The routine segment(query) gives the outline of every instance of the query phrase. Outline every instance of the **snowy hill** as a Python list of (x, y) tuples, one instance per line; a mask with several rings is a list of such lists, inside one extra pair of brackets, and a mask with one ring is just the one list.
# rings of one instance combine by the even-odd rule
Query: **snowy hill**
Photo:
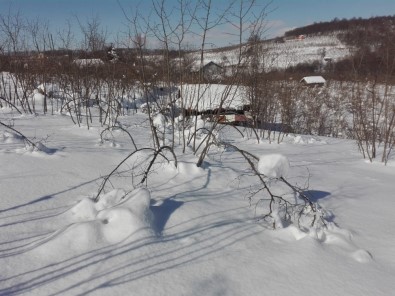
[[(324, 35), (318, 35), (304, 36), (304, 38), (293, 38), (275, 39), (268, 41), (262, 42), (264, 54), (259, 63), (263, 64), (266, 71), (277, 69), (284, 69), (291, 66), (295, 66), (300, 63), (311, 63), (316, 61), (325, 63), (325, 59), (329, 59), (332, 61), (336, 61), (350, 55), (350, 48), (339, 40), (336, 33), (332, 33)], [(227, 67), (238, 63), (239, 48), (233, 48), (224, 50), (218, 49), (205, 51), (204, 62), (205, 64), (211, 61)], [(196, 61), (200, 59), (199, 53), (192, 54), (192, 59)]]
[(316, 61), (321, 62), (326, 58), (330, 58), (333, 62), (349, 55), (350, 53), (350, 48), (344, 44), (334, 35), (323, 35), (321, 36), (307, 36), (302, 39), (288, 39), (283, 43), (278, 43), (272, 42), (267, 44), (268, 57), (266, 58), (267, 64), (269, 69), (284, 69), (291, 66), (295, 66), (300, 63), (311, 63)]

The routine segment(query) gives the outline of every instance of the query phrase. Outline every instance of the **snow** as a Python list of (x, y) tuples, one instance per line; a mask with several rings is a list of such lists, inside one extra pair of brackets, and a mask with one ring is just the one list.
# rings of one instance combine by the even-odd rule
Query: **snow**
[(288, 173), (290, 166), (289, 162), (286, 156), (279, 154), (270, 154), (268, 155), (264, 155), (260, 157), (258, 164), (258, 170), (259, 172), (267, 177), (273, 178), (277, 178), (286, 177)]
[[(145, 184), (139, 184), (144, 171), (152, 157), (150, 150), (139, 151), (127, 159), (108, 183), (96, 203), (94, 199), (104, 178), (135, 149), (126, 134), (113, 132), (115, 145), (99, 145), (102, 126), (93, 124), (90, 128), (74, 126), (69, 117), (60, 115), (20, 115), (4, 107), (0, 112), (1, 122), (13, 122), (13, 127), (47, 149), (29, 149), (20, 135), (0, 127), (0, 295), (251, 295), (392, 295), (395, 288), (395, 245), (393, 212), (395, 201), (393, 197), (395, 168), (393, 159), (386, 165), (364, 162), (353, 141), (333, 138), (292, 135), (279, 144), (262, 139), (258, 144), (255, 138), (242, 137), (232, 127), (224, 127), (219, 137), (259, 157), (258, 171), (270, 178), (284, 177), (293, 184), (298, 184), (326, 213), (327, 227), (299, 228), (297, 224), (285, 224), (274, 230), (259, 217), (262, 209), (257, 196), (249, 202), (247, 198), (256, 183), (256, 177), (249, 174), (249, 166), (236, 150), (212, 148), (202, 167), (196, 167), (197, 156), (187, 149), (184, 155), (176, 144), (177, 168), (171, 155), (159, 157)], [(131, 132), (138, 148), (151, 147), (146, 114), (138, 113), (118, 119)], [(158, 117), (158, 127), (165, 123)]]
[[(264, 65), (266, 71), (277, 69), (282, 69), (302, 63), (310, 63), (317, 61), (323, 63), (328, 61), (323, 58), (330, 56), (331, 61), (337, 61), (349, 56), (352, 49), (337, 38), (336, 31), (332, 34), (328, 35), (311, 35), (302, 40), (298, 39), (287, 40), (282, 43), (278, 43), (273, 40), (265, 41), (263, 45), (264, 54), (261, 61)], [(239, 48), (237, 47), (232, 49), (219, 51), (217, 50), (209, 50), (205, 51), (203, 64), (208, 64), (211, 60), (217, 64), (225, 67), (235, 65), (239, 62), (238, 56)], [(193, 60), (200, 61), (200, 52), (189, 54)]]
[(201, 111), (218, 108), (227, 108), (240, 109), (245, 104), (247, 104), (247, 100), (243, 100), (243, 91), (244, 91), (242, 87), (224, 85), (222, 84), (205, 84), (197, 85), (191, 84), (187, 84), (182, 86), (182, 90), (183, 96), (185, 103), (184, 103), (186, 108), (197, 109), (195, 110)]
[(154, 126), (158, 128), (159, 129), (163, 129), (166, 125), (166, 120), (165, 116), (159, 113), (160, 114), (158, 114), (153, 118), (153, 122)]
[(79, 67), (81, 68), (85, 67), (94, 66), (99, 66), (104, 64), (104, 62), (100, 59), (76, 59), (72, 62), (75, 64)]
[(326, 82), (324, 78), (321, 76), (307, 76), (301, 79), (303, 80), (300, 81), (303, 81), (307, 83), (308, 84), (314, 84), (316, 83), (321, 84)]

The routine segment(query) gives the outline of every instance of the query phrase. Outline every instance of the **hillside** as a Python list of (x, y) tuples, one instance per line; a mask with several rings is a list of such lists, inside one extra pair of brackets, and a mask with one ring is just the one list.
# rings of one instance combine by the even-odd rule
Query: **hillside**
[[(268, 41), (262, 42), (262, 49), (263, 53), (260, 58), (260, 62), (265, 71), (278, 70), (284, 70), (288, 68), (299, 64), (319, 62), (325, 63), (324, 58), (330, 57), (332, 61), (340, 60), (350, 55), (351, 47), (342, 42), (334, 32), (328, 34), (324, 34), (308, 36), (302, 39), (292, 38), (281, 38), (281, 42), (273, 39)], [(220, 65), (227, 66), (237, 65), (239, 48), (228, 48), (223, 51), (219, 49), (206, 51), (204, 57), (204, 64), (212, 61)], [(190, 55), (192, 55), (191, 59), (198, 61), (200, 57), (198, 52)], [(243, 51), (247, 50), (248, 45), (243, 45)]]
[(384, 16), (372, 17), (368, 19), (358, 18), (348, 19), (344, 19), (340, 20), (335, 18), (334, 20), (326, 22), (318, 22), (305, 26), (293, 29), (285, 32), (284, 36), (288, 37), (292, 36), (305, 35), (328, 34), (341, 31), (344, 32), (350, 32), (362, 29), (367, 30), (373, 30), (378, 34), (382, 34), (387, 31), (392, 29), (393, 30), (395, 26), (395, 15), (391, 16)]
[[(323, 72), (330, 61), (331, 65), (330, 71), (337, 75), (347, 76), (351, 75), (350, 69), (356, 68), (358, 74), (368, 76), (377, 76), (382, 69), (386, 74), (394, 62), (383, 59), (387, 52), (394, 52), (394, 46), (391, 40), (395, 39), (395, 16), (385, 16), (381, 17), (373, 17), (369, 19), (360, 19), (341, 20), (335, 19), (329, 22), (316, 23), (288, 31), (282, 37), (260, 41), (261, 53), (259, 59), (261, 69), (267, 72), (292, 68), (297, 71), (304, 71)], [(205, 64), (211, 61), (223, 66), (231, 66), (237, 64), (239, 51), (237, 46), (220, 48), (205, 51)], [(242, 47), (242, 52), (247, 52), (251, 44), (246, 43)], [(201, 57), (197, 53), (192, 55), (193, 60), (198, 61)]]

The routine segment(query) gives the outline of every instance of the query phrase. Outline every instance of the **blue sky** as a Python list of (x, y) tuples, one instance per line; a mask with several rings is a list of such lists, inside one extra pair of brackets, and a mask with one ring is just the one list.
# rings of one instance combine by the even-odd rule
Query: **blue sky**
[[(372, 16), (395, 15), (395, 0), (281, 0), (273, 0), (268, 8), (271, 12), (268, 14), (267, 18), (269, 29), (267, 33), (267, 37), (273, 37), (281, 35), (287, 30), (316, 22), (333, 20), (336, 17), (340, 19), (345, 18), (360, 17), (367, 18)], [(107, 30), (110, 35), (109, 39), (115, 39), (116, 33), (121, 31), (125, 31), (125, 25), (126, 21), (118, 4), (117, 0), (0, 0), (0, 14), (6, 14), (10, 8), (14, 12), (19, 10), (22, 15), (30, 19), (38, 17), (48, 21), (51, 27), (55, 31), (65, 23), (66, 19), (70, 19), (75, 26), (75, 30), (77, 30), (76, 15), (83, 22), (88, 18), (98, 16), (102, 24)], [(140, 11), (145, 13), (149, 10), (147, 5), (152, 1), (148, 0), (118, 0), (128, 11), (135, 9), (138, 5)], [(211, 37), (211, 42), (218, 46), (227, 45), (232, 42), (231, 37), (223, 32), (219, 28)], [(222, 6), (229, 2), (224, 0), (212, 0), (215, 6)], [(265, 0), (257, 0), (262, 6), (270, 2)], [(169, 7), (177, 0), (167, 0)]]
[(274, 8), (274, 11), (268, 15), (269, 19), (275, 22), (279, 22), (279, 31), (306, 25), (316, 22), (333, 20), (336, 17), (340, 19), (345, 18), (349, 19), (355, 17), (369, 18), (375, 16), (382, 16), (395, 15), (395, 0), (274, 0), (271, 6)]

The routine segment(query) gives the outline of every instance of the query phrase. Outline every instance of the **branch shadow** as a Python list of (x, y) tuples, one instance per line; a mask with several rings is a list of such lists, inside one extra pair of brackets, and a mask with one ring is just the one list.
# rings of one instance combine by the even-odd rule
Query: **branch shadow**
[[(156, 237), (146, 237), (138, 240), (126, 241), (118, 244), (106, 246), (53, 263), (4, 278), (0, 280), (0, 295), (18, 295), (36, 289), (42, 289), (46, 286), (61, 281), (65, 283), (60, 286), (61, 290), (50, 295), (58, 295), (66, 293), (80, 294), (94, 293), (105, 287), (111, 287), (138, 280), (152, 275), (170, 270), (196, 261), (202, 258), (206, 258), (235, 243), (246, 238), (257, 234), (257, 229), (251, 229), (251, 224), (245, 221), (231, 219), (233, 220), (213, 221), (198, 226), (194, 225), (171, 235), (160, 238)], [(76, 273), (87, 272), (97, 264), (108, 264), (109, 267), (86, 278), (76, 278), (70, 281), (65, 281), (66, 278)], [(182, 204), (169, 200), (164, 206), (170, 215)], [(145, 256), (136, 256), (132, 254), (141, 254), (140, 248), (154, 248), (156, 253)], [(166, 222), (170, 216), (164, 215), (158, 218), (159, 227)], [(203, 236), (200, 241), (188, 240), (185, 244), (185, 239), (196, 235)], [(167, 243), (176, 242), (173, 247), (169, 248)], [(113, 264), (111, 260), (116, 260), (119, 264)], [(213, 218), (217, 215), (212, 212)]]
[(26, 203), (20, 204), (6, 209), (0, 210), (0, 214), (5, 212), (14, 210), (38, 203), (45, 201), (47, 201), (56, 197), (57, 195), (65, 193), (94, 182), (101, 180), (101, 177), (100, 177), (82, 183), (74, 186), (70, 188), (56, 192), (55, 193), (46, 195), (35, 199)]
[(172, 214), (180, 207), (185, 203), (183, 202), (174, 200), (171, 198), (169, 198), (165, 200), (164, 199), (163, 203), (158, 206), (152, 205), (150, 207), (154, 217), (154, 229), (158, 235), (162, 235), (162, 233), (164, 229), (167, 222)]
[(311, 201), (315, 203), (322, 199), (323, 199), (331, 195), (331, 193), (330, 192), (315, 190), (307, 190), (302, 193), (306, 195), (306, 196), (310, 198)]
[[(101, 293), (100, 289), (121, 285), (131, 282), (196, 262), (203, 258), (208, 259), (212, 258), (220, 251), (260, 232), (261, 228), (253, 228), (249, 221), (234, 219), (234, 208), (199, 215), (182, 222), (183, 227), (177, 231), (177, 225), (172, 225), (173, 234), (160, 237), (154, 237), (127, 241), (113, 245), (109, 245), (65, 259), (61, 259), (57, 262), (34, 267), (30, 270), (21, 271), (0, 280), (0, 295), (14, 295), (26, 293), (34, 289), (40, 289), (60, 283), (59, 287), (52, 290), (59, 290), (50, 295)], [(167, 198), (161, 204), (149, 206), (154, 216), (154, 226), (157, 233), (162, 234), (171, 216), (187, 201), (178, 201), (177, 198), (188, 196), (190, 192), (198, 192), (208, 186), (211, 175), (211, 169), (206, 166), (208, 173), (199, 188), (194, 188), (189, 192)], [(230, 212), (229, 218), (217, 219), (218, 213)], [(142, 247), (150, 252), (141, 252)], [(99, 266), (107, 266), (104, 270)], [(211, 193), (218, 195), (218, 191)], [(91, 274), (92, 269), (97, 270)]]

